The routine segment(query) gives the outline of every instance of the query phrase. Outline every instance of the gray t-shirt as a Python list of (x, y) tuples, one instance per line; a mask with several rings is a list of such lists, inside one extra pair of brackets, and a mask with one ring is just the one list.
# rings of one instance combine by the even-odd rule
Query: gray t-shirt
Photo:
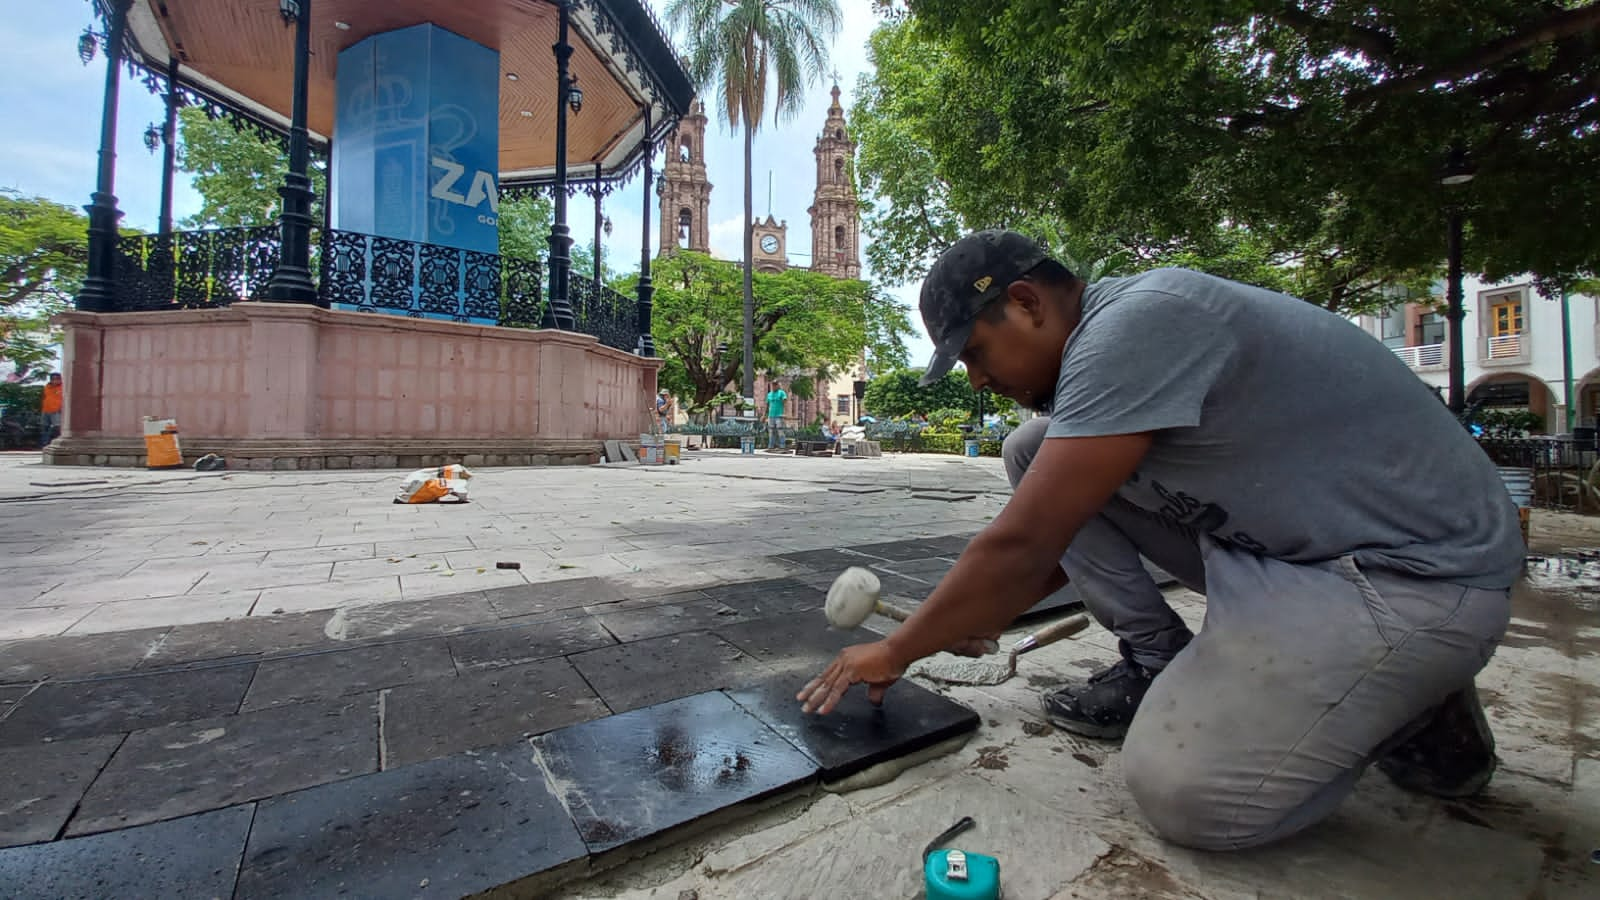
[(1047, 437), (1072, 437), (1155, 432), (1152, 449), (1119, 493), (1126, 500), (1232, 546), (1290, 562), (1320, 562), (1351, 554), (1358, 564), (1489, 589), (1509, 588), (1520, 572), (1524, 553), (1516, 511), (1491, 462), (1439, 400), (1391, 351), (1347, 321), (1299, 299), (1186, 270), (1161, 269), (1126, 278), (1104, 280), (1085, 288), (1081, 321), (1065, 346)]

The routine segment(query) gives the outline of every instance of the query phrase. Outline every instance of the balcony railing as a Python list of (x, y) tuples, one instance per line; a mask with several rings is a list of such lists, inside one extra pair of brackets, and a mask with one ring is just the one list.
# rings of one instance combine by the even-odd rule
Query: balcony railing
[[(543, 316), (546, 272), (543, 262), (337, 230), (313, 232), (310, 264), (322, 307), (338, 304), (361, 311), (512, 327), (538, 328)], [(280, 227), (269, 226), (121, 236), (116, 250), (116, 312), (214, 308), (261, 296), (279, 262)], [(607, 346), (634, 353), (639, 342), (636, 302), (573, 271), (569, 280), (576, 330), (596, 337)]]
[(1446, 345), (1441, 343), (1415, 346), (1392, 348), (1393, 352), (1412, 369), (1418, 369), (1441, 366), (1445, 365)]
[(1524, 335), (1518, 333), (1485, 338), (1484, 361), (1510, 361), (1523, 359), (1525, 350)]

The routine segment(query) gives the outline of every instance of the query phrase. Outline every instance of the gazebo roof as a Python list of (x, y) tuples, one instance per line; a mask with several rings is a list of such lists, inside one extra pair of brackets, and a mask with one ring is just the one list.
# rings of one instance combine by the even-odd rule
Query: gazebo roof
[[(503, 186), (545, 183), (554, 180), (557, 77), (552, 47), (557, 38), (558, 10), (547, 0), (312, 0), (309, 126), (314, 141), (325, 145), (333, 128), (337, 53), (372, 35), (428, 22), (500, 52), (500, 178)], [(650, 109), (653, 137), (661, 140), (692, 101), (693, 89), (674, 49), (641, 0), (573, 0), (570, 18), (571, 67), (585, 96), (581, 113), (567, 116), (569, 179), (599, 162), (608, 176), (625, 174), (639, 163), (646, 108)], [(129, 15), (129, 51), (138, 65), (163, 73), (170, 57), (179, 60), (179, 83), (274, 130), (287, 131), (292, 109), (293, 33), (280, 16), (278, 0), (133, 0)]]

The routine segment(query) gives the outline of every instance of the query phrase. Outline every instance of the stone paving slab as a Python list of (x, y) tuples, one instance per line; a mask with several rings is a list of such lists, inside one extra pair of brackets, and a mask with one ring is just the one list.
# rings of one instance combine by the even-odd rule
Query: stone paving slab
[(106, 635), (49, 637), (0, 645), (0, 683), (30, 682), (65, 674), (84, 676), (131, 670), (147, 657), (169, 631), (167, 626)]
[(108, 898), (225, 898), (231, 895), (254, 811), (254, 803), (197, 816), (104, 834), (39, 845), (0, 850), (0, 882), (7, 897), (17, 900), (104, 900)]
[(690, 632), (589, 651), (569, 657), (573, 664), (613, 712), (619, 713), (701, 692), (746, 684), (768, 673), (759, 662), (734, 646), (708, 633)]
[(458, 671), (463, 672), (499, 668), (547, 658), (567, 655), (614, 644), (617, 640), (591, 615), (578, 616), (534, 622), (452, 636), (447, 640)]
[(48, 841), (55, 839), (75, 809), (81, 797), (124, 738), (119, 734), (0, 748), (0, 772), (6, 773), (0, 780), (0, 847)]
[(814, 763), (722, 693), (712, 692), (635, 710), (533, 738), (532, 746), (539, 763), (555, 786), (592, 854), (634, 842), (717, 811), (799, 785), (816, 778)]
[(635, 609), (601, 614), (597, 616), (599, 623), (619, 641), (627, 642), (690, 631), (708, 630), (739, 619), (741, 614), (738, 610), (711, 599), (690, 602), (653, 605)]
[(309, 653), (260, 663), (241, 707), (241, 712), (365, 693), (412, 682), (455, 676), (455, 668), (450, 649), (444, 637), (366, 647)]
[(500, 617), (511, 619), (515, 617), (543, 615), (565, 610), (623, 600), (622, 590), (603, 578), (584, 577), (517, 586), (497, 588), (485, 591), (486, 599)]
[(84, 681), (44, 683), (22, 700), (0, 724), (0, 746), (114, 733), (204, 718), (236, 712), (254, 673), (254, 666), (248, 664)]
[(381, 700), (381, 738), (384, 768), (392, 768), (478, 748), (493, 746), (607, 715), (611, 711), (567, 659), (555, 658), (403, 686), (384, 691)]
[(288, 794), (259, 803), (234, 898), (337, 897), (341, 896), (455, 898), (487, 890), (584, 858), (588, 853), (571, 818), (524, 747), (478, 751)]
[(270, 657), (298, 651), (327, 642), (325, 627), (331, 614), (325, 611), (271, 616), (257, 616), (223, 622), (210, 622), (176, 626), (154, 643), (150, 651), (140, 663), (140, 668), (153, 668), (200, 661), (249, 657)]
[(313, 704), (304, 704), (133, 732), (83, 799), (66, 833), (76, 835), (127, 827), (264, 798), (377, 770), (378, 765), (377, 698), (365, 696)]

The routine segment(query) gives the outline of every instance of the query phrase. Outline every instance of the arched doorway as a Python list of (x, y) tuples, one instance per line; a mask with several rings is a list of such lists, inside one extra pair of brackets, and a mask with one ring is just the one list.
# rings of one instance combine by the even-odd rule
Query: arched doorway
[(1600, 367), (1591, 370), (1576, 381), (1573, 386), (1574, 407), (1576, 411), (1575, 422), (1577, 426), (1595, 427), (1600, 421)]
[(1498, 372), (1478, 378), (1467, 387), (1467, 406), (1479, 404), (1482, 410), (1528, 410), (1543, 420), (1545, 434), (1556, 434), (1565, 431), (1565, 423), (1558, 419), (1560, 399), (1548, 385), (1536, 376), (1520, 372)]

